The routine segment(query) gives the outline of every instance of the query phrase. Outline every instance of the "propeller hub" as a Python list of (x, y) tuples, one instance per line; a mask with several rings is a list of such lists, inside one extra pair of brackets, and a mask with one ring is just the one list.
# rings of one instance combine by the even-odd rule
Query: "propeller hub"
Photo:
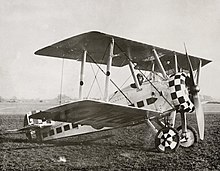
[(190, 90), (193, 95), (199, 92), (200, 90), (199, 86), (191, 86)]
[(195, 86), (195, 92), (199, 92), (200, 91), (200, 87), (199, 86)]
[(191, 90), (193, 94), (195, 94), (199, 92), (200, 91), (200, 87), (198, 86), (192, 86), (192, 89)]

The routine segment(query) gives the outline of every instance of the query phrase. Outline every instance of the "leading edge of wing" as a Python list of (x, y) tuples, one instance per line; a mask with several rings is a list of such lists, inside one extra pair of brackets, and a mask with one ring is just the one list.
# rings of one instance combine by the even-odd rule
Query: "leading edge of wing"
[(136, 122), (145, 120), (143, 119), (156, 116), (159, 117), (161, 113), (156, 111), (147, 110), (128, 106), (105, 102), (104, 101), (88, 100), (81, 100), (59, 106), (31, 115), (32, 118), (39, 119), (46, 119), (46, 120), (50, 119), (56, 121), (67, 122), (71, 122), (77, 124), (88, 125), (102, 127), (119, 127), (125, 125), (129, 125)]
[[(154, 56), (152, 50), (154, 48), (156, 49), (166, 70), (170, 70), (170, 66), (166, 67), (168, 60), (170, 64), (174, 69), (174, 63), (173, 65), (174, 57), (174, 51), (135, 41), (111, 35), (96, 31), (92, 31), (86, 33), (80, 34), (58, 42), (56, 43), (41, 49), (35, 52), (36, 55), (40, 55), (54, 57), (71, 59), (76, 60), (81, 60), (81, 57), (86, 49), (87, 53), (88, 53), (87, 62), (95, 62), (99, 64), (107, 64), (108, 48), (112, 38), (114, 39), (115, 45), (114, 50), (114, 54), (121, 54), (115, 57), (114, 56), (112, 65), (120, 67), (128, 64), (128, 58), (130, 58), (133, 62), (137, 64), (137, 68), (150, 71), (152, 68), (152, 60), (154, 60)], [(202, 60), (202, 67), (212, 61), (205, 59), (190, 55), (190, 59), (192, 60), (193, 69), (197, 69), (199, 60)], [(185, 54), (176, 51), (177, 56), (179, 59), (178, 63), (180, 67), (184, 69), (188, 69), (188, 65), (184, 62), (185, 61)]]

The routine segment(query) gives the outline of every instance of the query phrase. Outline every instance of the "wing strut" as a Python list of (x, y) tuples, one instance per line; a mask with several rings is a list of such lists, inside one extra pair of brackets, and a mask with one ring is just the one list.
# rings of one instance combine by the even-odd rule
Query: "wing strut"
[(138, 80), (137, 79), (137, 78), (134, 71), (133, 63), (131, 61), (130, 51), (128, 48), (128, 55), (129, 61), (128, 59), (129, 65), (129, 67), (133, 78), (136, 86), (139, 91), (141, 88)]
[(111, 71), (112, 59), (114, 56), (113, 52), (114, 50), (114, 40), (113, 37), (110, 43), (110, 49), (107, 63), (106, 76), (105, 86), (104, 99), (102, 100), (107, 101), (109, 101), (109, 91), (108, 91), (110, 79)]
[(154, 47), (153, 50), (154, 53), (155, 59), (160, 69), (162, 74), (165, 79), (168, 79), (168, 77), (164, 68), (162, 64), (156, 51)]
[(134, 72), (134, 69), (131, 61), (129, 59), (129, 67), (131, 72), (136, 86), (138, 90), (141, 90), (141, 88), (136, 76)]
[(84, 51), (83, 55), (82, 56), (81, 67), (80, 76), (80, 80), (79, 95), (79, 99), (83, 99), (83, 93), (81, 92), (83, 92), (84, 78), (84, 68), (86, 61), (87, 51)]
[(151, 80), (155, 81), (155, 64), (153, 60), (152, 63), (152, 67), (151, 71), (149, 75), (149, 80)]

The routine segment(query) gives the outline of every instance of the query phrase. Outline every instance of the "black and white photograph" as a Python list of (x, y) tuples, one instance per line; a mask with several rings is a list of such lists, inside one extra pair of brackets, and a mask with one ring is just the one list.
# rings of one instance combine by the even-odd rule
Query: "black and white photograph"
[(220, 81), (220, 57), (219, 53), (220, 43), (220, 0), (186, 0), (182, 1), (168, 0), (32, 0), (0, 0), (0, 97), (0, 170), (5, 171), (119, 171), (169, 171), (174, 170), (183, 171), (187, 170), (206, 171), (220, 170), (220, 93), (219, 89)]

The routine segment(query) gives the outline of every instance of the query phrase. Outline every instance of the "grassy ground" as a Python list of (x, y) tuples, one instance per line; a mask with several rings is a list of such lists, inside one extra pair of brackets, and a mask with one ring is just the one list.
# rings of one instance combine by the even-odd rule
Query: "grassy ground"
[[(179, 148), (175, 153), (169, 154), (158, 153), (154, 148), (154, 136), (146, 125), (146, 124), (102, 132), (93, 134), (67, 138), (51, 142), (38, 144), (39, 143), (29, 143), (24, 135), (4, 135), (0, 136), (0, 170), (83, 170), (220, 170), (220, 118), (220, 114), (206, 114), (205, 117), (206, 122), (205, 133), (205, 140), (200, 142), (191, 148)], [(23, 115), (0, 115), (0, 130), (11, 129), (22, 126), (23, 119)], [(196, 127), (195, 115), (188, 115), (188, 122), (191, 126)], [(177, 120), (177, 126), (180, 124), (178, 115)]]

